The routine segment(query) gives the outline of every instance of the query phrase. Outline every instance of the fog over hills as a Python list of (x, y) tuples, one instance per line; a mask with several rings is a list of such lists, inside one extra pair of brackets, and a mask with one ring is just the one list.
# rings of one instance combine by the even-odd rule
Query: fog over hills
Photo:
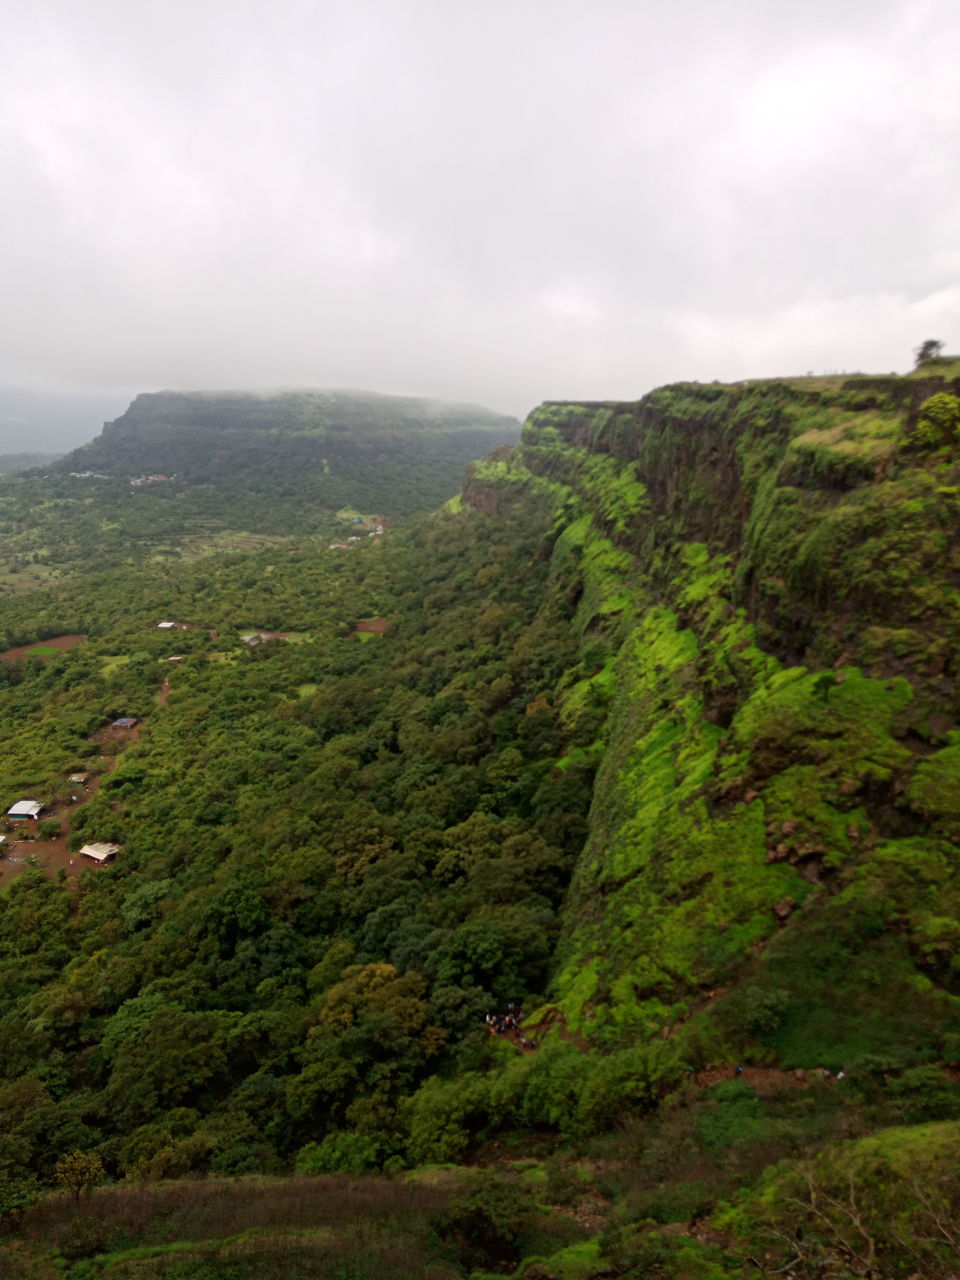
[(429, 508), (457, 492), (466, 463), (502, 445), (517, 443), (520, 421), (477, 405), (358, 391), (300, 390), (292, 391), (167, 391), (137, 395), (123, 415), (105, 424), (101, 434), (60, 461), (58, 470), (133, 477), (156, 473), (189, 484), (203, 484), (318, 502), (335, 510), (345, 504), (396, 515)]
[(128, 397), (123, 389), (108, 392), (56, 389), (36, 389), (7, 385), (0, 387), (0, 455), (26, 453), (59, 453), (80, 445), (97, 434), (104, 422), (120, 413)]

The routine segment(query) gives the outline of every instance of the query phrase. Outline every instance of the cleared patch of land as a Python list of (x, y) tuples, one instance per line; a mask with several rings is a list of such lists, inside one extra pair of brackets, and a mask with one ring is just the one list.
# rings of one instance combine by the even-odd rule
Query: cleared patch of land
[(68, 634), (55, 637), (46, 638), (28, 645), (19, 646), (0, 653), (0, 659), (11, 661), (19, 661), (31, 656), (49, 656), (59, 651), (64, 651), (72, 648), (86, 639), (86, 634)]

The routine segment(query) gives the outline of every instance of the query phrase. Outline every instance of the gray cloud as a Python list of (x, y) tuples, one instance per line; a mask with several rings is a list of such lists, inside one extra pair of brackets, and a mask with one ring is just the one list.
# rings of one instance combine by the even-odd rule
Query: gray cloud
[(709, 379), (830, 368), (903, 368), (916, 341), (932, 335), (960, 346), (960, 98), (955, 89), (960, 13), (952, 0), (810, 0), (801, 7), (762, 0), (695, 0), (673, 7), (636, 0), (405, 0), (271, 0), (167, 0), (162, 6), (105, 0), (7, 0), (0, 24), (0, 274), (4, 295), (2, 380), (103, 387), (337, 385), (472, 398), (518, 412), (547, 396), (632, 396), (673, 377)]

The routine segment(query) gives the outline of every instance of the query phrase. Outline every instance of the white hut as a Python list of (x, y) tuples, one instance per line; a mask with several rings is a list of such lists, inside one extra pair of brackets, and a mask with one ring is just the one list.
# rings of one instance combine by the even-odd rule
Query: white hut
[(92, 843), (83, 846), (79, 851), (81, 856), (87, 857), (100, 864), (113, 861), (120, 849), (119, 844), (109, 843)]
[(7, 817), (13, 820), (19, 820), (36, 819), (42, 811), (43, 806), (39, 803), (31, 800), (22, 800), (15, 803), (7, 812)]

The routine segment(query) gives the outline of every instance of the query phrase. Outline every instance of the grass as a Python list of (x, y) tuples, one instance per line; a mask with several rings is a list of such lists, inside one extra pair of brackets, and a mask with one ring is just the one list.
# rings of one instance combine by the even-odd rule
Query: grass
[(960, 356), (950, 355), (944, 355), (926, 361), (905, 376), (914, 379), (923, 379), (933, 377), (942, 377), (946, 379), (952, 379), (960, 377)]
[(60, 571), (48, 565), (40, 563), (33, 563), (28, 568), (15, 571), (8, 565), (0, 566), (0, 590), (19, 592), (31, 591), (47, 585), (61, 576)]
[[(89, 1257), (90, 1279), (136, 1276), (148, 1280), (164, 1277), (216, 1277), (228, 1259), (230, 1280), (307, 1280), (311, 1277), (393, 1280), (414, 1276), (443, 1280), (456, 1274), (453, 1269), (429, 1258), (429, 1220), (448, 1205), (456, 1187), (376, 1178), (357, 1179), (333, 1176), (285, 1179), (260, 1177), (101, 1188), (75, 1206), (60, 1194), (49, 1195), (24, 1215), (20, 1236), (34, 1259), (56, 1249), (74, 1257)], [(0, 1247), (0, 1274), (6, 1275), (22, 1256), (20, 1246)]]
[(130, 655), (112, 655), (101, 658), (101, 670), (104, 677), (108, 677), (130, 662)]
[(877, 414), (863, 413), (830, 427), (822, 429), (814, 428), (795, 438), (792, 443), (792, 448), (828, 448), (841, 453), (864, 455), (877, 459), (890, 456), (895, 452), (900, 431), (899, 419), (892, 415), (885, 417)]
[(173, 554), (179, 554), (190, 561), (218, 554), (233, 552), (251, 552), (260, 550), (290, 542), (291, 538), (279, 535), (257, 534), (231, 530), (224, 530), (214, 533), (184, 537), (178, 549), (172, 549)]

